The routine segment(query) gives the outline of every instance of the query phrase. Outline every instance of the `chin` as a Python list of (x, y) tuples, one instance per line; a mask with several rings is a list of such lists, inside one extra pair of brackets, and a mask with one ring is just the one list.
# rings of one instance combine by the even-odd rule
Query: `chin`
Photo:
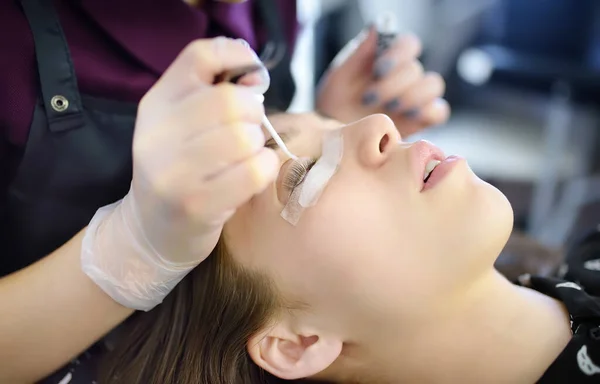
[(484, 269), (492, 268), (497, 257), (506, 245), (513, 229), (514, 217), (512, 206), (504, 194), (495, 187), (479, 178), (471, 169), (465, 160), (457, 165), (444, 184), (440, 184), (440, 193), (444, 208), (445, 223), (448, 217), (456, 217), (455, 223), (457, 232), (455, 238), (460, 239), (458, 244), (453, 244), (467, 254), (467, 258)]
[(472, 203), (476, 205), (474, 223), (475, 232), (477, 232), (481, 240), (477, 254), (489, 256), (485, 258), (491, 267), (505, 246), (512, 232), (514, 223), (514, 213), (510, 203), (504, 194), (495, 187), (480, 179), (477, 179), (476, 195)]

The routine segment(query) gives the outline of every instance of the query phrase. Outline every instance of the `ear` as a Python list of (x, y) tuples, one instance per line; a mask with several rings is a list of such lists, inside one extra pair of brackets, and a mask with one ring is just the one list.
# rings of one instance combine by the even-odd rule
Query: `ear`
[(288, 324), (282, 322), (250, 338), (247, 346), (248, 352), (255, 364), (277, 377), (286, 380), (295, 380), (310, 377), (324, 370), (332, 364), (341, 354), (343, 343), (340, 339), (318, 334), (314, 332), (305, 332), (301, 334), (294, 332)]

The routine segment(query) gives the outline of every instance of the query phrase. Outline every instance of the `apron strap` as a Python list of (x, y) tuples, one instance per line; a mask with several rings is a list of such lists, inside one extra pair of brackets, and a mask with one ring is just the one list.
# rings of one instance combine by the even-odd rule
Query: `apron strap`
[(50, 0), (20, 0), (24, 12), (33, 34), (41, 91), (49, 128), (53, 132), (60, 132), (84, 126), (84, 120), (82, 112), (82, 101), (78, 90), (77, 81), (67, 42), (59, 22), (59, 18)]

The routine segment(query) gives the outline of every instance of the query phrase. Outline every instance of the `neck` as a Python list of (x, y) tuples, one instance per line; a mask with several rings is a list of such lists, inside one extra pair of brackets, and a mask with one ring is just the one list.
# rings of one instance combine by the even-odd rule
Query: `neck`
[(387, 378), (379, 381), (415, 383), (459, 383), (474, 382), (497, 383), (531, 383), (537, 381), (569, 342), (571, 335), (568, 313), (561, 303), (549, 297), (529, 289), (513, 285), (494, 270), (483, 277), (475, 284), (448, 299), (448, 304), (439, 314), (409, 330), (399, 330), (398, 321), (386, 330), (378, 329), (370, 340), (368, 350), (370, 361), (366, 366), (377, 367), (378, 374)]

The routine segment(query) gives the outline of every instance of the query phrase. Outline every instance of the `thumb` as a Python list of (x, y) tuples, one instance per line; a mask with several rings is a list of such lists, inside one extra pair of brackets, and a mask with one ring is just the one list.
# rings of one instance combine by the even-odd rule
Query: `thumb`
[(377, 33), (374, 25), (368, 25), (353, 39), (342, 48), (332, 62), (331, 67), (336, 68), (343, 72), (348, 76), (352, 76), (364, 73), (371, 73), (374, 64), (377, 44)]

